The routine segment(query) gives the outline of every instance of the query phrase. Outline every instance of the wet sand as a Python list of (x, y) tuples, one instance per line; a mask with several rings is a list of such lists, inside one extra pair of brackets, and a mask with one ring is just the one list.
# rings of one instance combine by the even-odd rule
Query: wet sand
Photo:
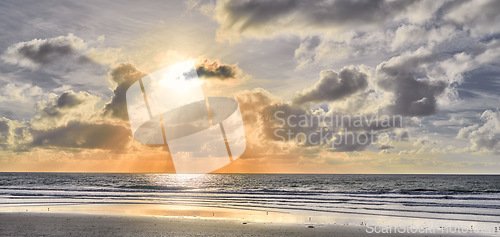
[(309, 224), (251, 222), (242, 220), (193, 217), (175, 217), (131, 215), (84, 214), (80, 213), (26, 212), (0, 212), (0, 236), (7, 236), (285, 236), (289, 237), (298, 236), (470, 236), (470, 234), (452, 235), (444, 235), (439, 233), (429, 234), (405, 234), (398, 233), (394, 234), (370, 234), (366, 232), (366, 227), (362, 226)]

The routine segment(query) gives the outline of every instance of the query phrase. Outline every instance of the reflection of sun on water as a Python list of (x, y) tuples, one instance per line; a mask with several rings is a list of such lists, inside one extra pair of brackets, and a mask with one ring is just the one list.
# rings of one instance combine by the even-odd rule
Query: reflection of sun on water
[(176, 174), (174, 177), (174, 182), (179, 185), (177, 186), (186, 187), (190, 187), (201, 188), (205, 182), (204, 181), (206, 180), (207, 176), (206, 174)]
[(203, 188), (208, 180), (210, 179), (207, 174), (152, 174), (148, 177), (148, 181), (157, 186), (161, 186), (167, 189), (198, 189)]

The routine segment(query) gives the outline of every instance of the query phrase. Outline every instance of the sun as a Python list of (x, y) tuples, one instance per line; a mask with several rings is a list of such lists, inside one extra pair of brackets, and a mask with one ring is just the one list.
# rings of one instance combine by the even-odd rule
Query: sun
[(196, 73), (195, 64), (193, 60), (188, 60), (186, 61), (169, 66), (168, 70), (163, 74), (162, 78), (159, 82), (159, 86), (163, 87), (167, 87), (174, 90), (178, 92), (186, 92), (190, 88), (201, 85), (202, 81), (198, 77)]

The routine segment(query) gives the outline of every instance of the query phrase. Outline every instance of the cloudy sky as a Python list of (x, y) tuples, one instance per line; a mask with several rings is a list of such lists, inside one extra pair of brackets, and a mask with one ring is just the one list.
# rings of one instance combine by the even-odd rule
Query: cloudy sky
[[(350, 1), (293, 0), (271, 1), (192, 1), (123, 1), (110, 2), (94, 1), (1, 1), (0, 6), (0, 145), (0, 171), (161, 172), (172, 171), (167, 149), (139, 144), (132, 138), (124, 95), (128, 87), (147, 74), (177, 62), (195, 60), (205, 94), (212, 96), (232, 96), (239, 102), (246, 132), (247, 148), (242, 157), (218, 172), (345, 173), (499, 173), (500, 163), (500, 1), (394, 1), (390, 0)], [(350, 122), (339, 124), (312, 123), (305, 126), (295, 126), (301, 116), (343, 121), (365, 117), (362, 127)], [(334, 134), (329, 143), (319, 143), (316, 136), (308, 136), (319, 132)], [(281, 138), (285, 132), (304, 135), (314, 139)], [(352, 142), (339, 142), (339, 138), (349, 132), (358, 139)], [(291, 121), (280, 120), (292, 116)]]

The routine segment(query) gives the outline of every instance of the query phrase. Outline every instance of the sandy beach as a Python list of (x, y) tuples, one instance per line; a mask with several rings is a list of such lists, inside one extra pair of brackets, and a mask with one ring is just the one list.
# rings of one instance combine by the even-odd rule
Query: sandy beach
[(0, 216), (0, 235), (5, 236), (286, 236), (290, 237), (295, 236), (470, 236), (470, 234), (443, 234), (439, 233), (413, 234), (394, 233), (390, 234), (368, 234), (365, 227), (342, 225), (312, 225), (280, 223), (246, 222), (241, 220), (227, 219), (151, 216), (117, 215), (93, 214), (80, 214), (28, 212), (2, 212)]
[[(430, 182), (437, 177), (377, 176), (377, 181), (365, 181), (372, 176), (286, 175), (275, 176), (265, 175), (206, 175), (193, 177), (159, 174), (7, 174), (0, 177), (3, 184), (0, 188), (0, 236), (288, 236), (493, 236), (500, 234), (498, 206), (500, 200), (498, 194), (477, 192), (475, 186), (467, 193), (454, 193), (444, 190), (421, 192), (419, 181)], [(486, 182), (480, 189), (497, 184), (497, 177), (453, 177), (438, 177), (439, 183), (467, 186), (463, 182)], [(367, 182), (394, 191), (364, 191)], [(400, 187), (399, 180), (409, 180), (409, 187)], [(355, 182), (361, 186), (351, 187), (349, 182)], [(302, 184), (294, 188), (298, 179)], [(411, 188), (414, 192), (403, 191)], [(324, 183), (331, 185), (323, 188)]]

